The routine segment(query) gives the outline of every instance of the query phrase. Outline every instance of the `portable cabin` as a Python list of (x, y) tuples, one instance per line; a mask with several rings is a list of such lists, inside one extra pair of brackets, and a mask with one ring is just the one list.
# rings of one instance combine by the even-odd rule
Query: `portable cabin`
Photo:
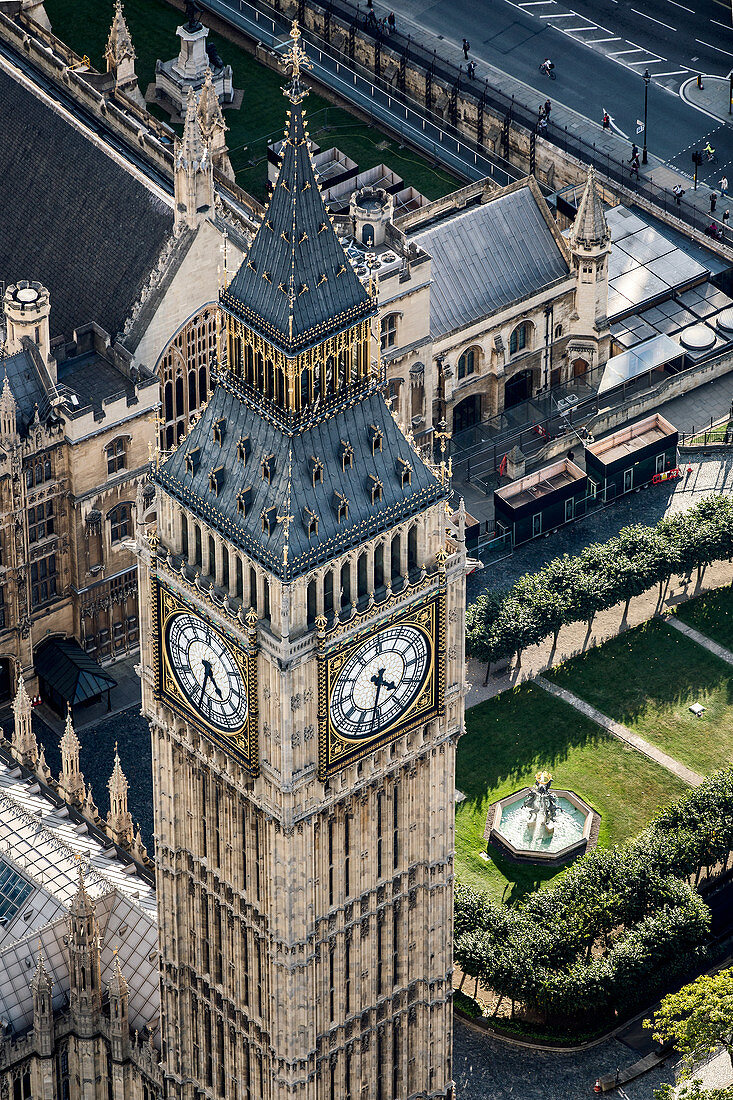
[(677, 466), (678, 431), (664, 417), (657, 413), (638, 422), (627, 426), (585, 447), (586, 468), (590, 496), (601, 495), (605, 501), (625, 494), (650, 482), (656, 474), (662, 474)]
[(497, 534), (510, 532), (515, 546), (549, 532), (572, 520), (580, 513), (587, 494), (587, 477), (571, 459), (566, 458), (531, 473), (494, 492), (494, 503)]

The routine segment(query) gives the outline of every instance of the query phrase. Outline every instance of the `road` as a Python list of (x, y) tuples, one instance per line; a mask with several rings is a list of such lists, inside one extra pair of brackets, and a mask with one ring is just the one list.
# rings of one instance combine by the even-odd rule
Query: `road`
[[(547, 96), (586, 117), (596, 125), (588, 128), (590, 141), (605, 109), (612, 116), (615, 133), (637, 141), (637, 121), (644, 117), (644, 71), (648, 68), (652, 76), (648, 100), (648, 149), (676, 168), (692, 175), (691, 152), (709, 138), (718, 153), (717, 165), (704, 165), (699, 178), (715, 186), (723, 170), (733, 173), (733, 127), (695, 108), (679, 96), (680, 87), (699, 71), (724, 77), (733, 65), (733, 35), (730, 5), (721, 0), (618, 0), (502, 0), (390, 0), (385, 4), (375, 0), (375, 9), (394, 10), (401, 30), (421, 40), (435, 37), (440, 53), (462, 62), (461, 39), (468, 38), (479, 81), (490, 75), (483, 62), (522, 81), (536, 93), (538, 106)], [(540, 61), (549, 56), (556, 64), (557, 80), (549, 81), (539, 70)]]

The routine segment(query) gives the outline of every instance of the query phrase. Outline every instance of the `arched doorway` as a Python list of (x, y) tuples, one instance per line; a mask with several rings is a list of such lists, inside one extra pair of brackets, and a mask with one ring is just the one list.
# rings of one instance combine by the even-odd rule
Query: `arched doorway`
[(473, 426), (481, 420), (481, 395), (475, 394), (465, 398), (454, 407), (453, 414), (453, 435), (457, 434)]
[(515, 406), (531, 397), (532, 391), (532, 372), (529, 368), (518, 372), (514, 375), (505, 383), (504, 392), (504, 407), (505, 409)]
[(576, 378), (583, 376), (589, 369), (589, 364), (584, 358), (577, 358), (572, 361), (573, 377)]

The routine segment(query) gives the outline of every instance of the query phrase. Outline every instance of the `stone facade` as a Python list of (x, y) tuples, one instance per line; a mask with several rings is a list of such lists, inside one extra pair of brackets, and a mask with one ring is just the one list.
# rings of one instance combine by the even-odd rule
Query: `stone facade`
[[(169, 1095), (192, 1100), (201, 1091), (237, 1100), (364, 1100), (452, 1096), (451, 1037), (454, 746), (464, 726), (465, 526), (448, 536), (445, 470), (430, 472), (391, 418), (379, 393), (378, 349), (373, 345), (369, 322), (323, 317), (318, 297), (306, 301), (324, 343), (288, 359), (284, 387), (248, 355), (263, 322), (252, 319), (256, 332), (236, 321), (237, 310), (279, 310), (282, 300), (276, 285), (269, 301), (239, 299), (241, 288), (278, 269), (283, 242), (304, 249), (293, 256), (293, 284), (303, 293), (342, 295), (343, 317), (376, 312), (372, 297), (350, 274), (330, 228), (303, 136), (297, 36), (290, 54), (292, 108), (280, 183), (246, 265), (222, 296), (228, 335), (227, 370), (206, 411), (152, 478), (158, 483), (157, 534), (138, 538), (142, 599), (142, 709), (151, 719), (161, 949), (161, 1026)], [(437, 610), (433, 675), (440, 684), (440, 701), (427, 720), (404, 724), (347, 763), (324, 772), (325, 656), (429, 605)], [(179, 688), (170, 697), (164, 668), (171, 657), (168, 610), (209, 624), (247, 667), (248, 755), (233, 741), (230, 750), (201, 717), (210, 678), (221, 700), (228, 696), (230, 679), (219, 686), (208, 659), (201, 665), (201, 695), (186, 704)], [(334, 440), (321, 443), (323, 462), (294, 459), (286, 464), (288, 486), (278, 481), (272, 513), (250, 514), (246, 550), (234, 532), (238, 520), (226, 509), (224, 489), (230, 477), (224, 446), (238, 439), (235, 462), (252, 464), (245, 477), (269, 482), (286, 458), (287, 442), (259, 469), (257, 433), (292, 424), (297, 435), (316, 424)], [(298, 566), (294, 525), (307, 522), (297, 485), (319, 487), (348, 466), (359, 471), (351, 482), (351, 510), (334, 518), (323, 511), (306, 535), (322, 547), (321, 564)], [(366, 470), (382, 468), (385, 491), (412, 502), (406, 518), (391, 520), (380, 504), (382, 482)], [(344, 362), (345, 380), (335, 392), (330, 339), (352, 340), (355, 354)], [(378, 533), (361, 535), (360, 509), (385, 516)], [(213, 495), (200, 507), (192, 479), (200, 467)], [(351, 417), (376, 416), (383, 428), (373, 426), (355, 439)], [(294, 294), (289, 298), (290, 319), (280, 323), (293, 340), (299, 339)], [(333, 289), (304, 272), (333, 264)], [(275, 558), (264, 548), (268, 531), (286, 540)], [(227, 394), (241, 394), (225, 419), (216, 410)], [(379, 483), (369, 509), (356, 498)], [(256, 342), (267, 362), (276, 361), (277, 350)], [(328, 539), (330, 529), (346, 520), (343, 531)], [(186, 486), (178, 466), (185, 453)]]

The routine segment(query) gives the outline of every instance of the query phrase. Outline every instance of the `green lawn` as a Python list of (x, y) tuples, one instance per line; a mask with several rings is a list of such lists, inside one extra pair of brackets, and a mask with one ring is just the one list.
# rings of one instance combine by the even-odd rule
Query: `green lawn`
[(733, 587), (724, 587), (682, 604), (674, 611), (677, 618), (729, 649), (733, 649)]
[[(207, 41), (215, 44), (222, 58), (233, 67), (235, 87), (243, 89), (244, 98), (241, 110), (225, 110), (231, 159), (239, 184), (260, 200), (265, 199), (267, 174), (266, 147), (268, 139), (281, 138), (285, 123), (286, 101), (281, 92), (284, 76), (259, 64), (251, 54), (211, 32)], [(345, 110), (331, 106), (313, 91), (307, 102), (310, 136), (324, 149), (336, 145), (359, 164), (361, 171), (384, 162), (430, 199), (439, 198), (462, 184), (456, 178), (439, 169), (433, 169), (427, 161), (360, 121)], [(137, 54), (136, 69), (142, 94), (154, 79), (156, 59), (168, 60), (178, 53), (179, 40), (174, 32), (184, 16), (163, 0), (125, 0), (124, 9)], [(105, 71), (104, 52), (114, 9), (113, 0), (45, 0), (54, 33), (81, 55), (87, 55), (95, 68)], [(154, 106), (152, 112), (167, 121), (169, 117)]]
[[(548, 678), (576, 694), (606, 714), (616, 719), (665, 752), (703, 774), (727, 765), (733, 757), (733, 670), (723, 662), (657, 618), (611, 640), (602, 646), (567, 662), (548, 674)], [(687, 709), (693, 702), (700, 702), (706, 709), (703, 717), (697, 718)]]
[(458, 744), (456, 787), (468, 797), (456, 809), (456, 873), (459, 880), (490, 891), (495, 898), (514, 899), (534, 889), (559, 872), (553, 870), (513, 865), (502, 859), (483, 860), (481, 853), (487, 850), (483, 836), (489, 804), (519, 788), (533, 784), (536, 771), (547, 767), (553, 774), (555, 787), (573, 789), (601, 813), (600, 846), (620, 844), (639, 832), (661, 806), (682, 796), (686, 785), (649, 760), (630, 749), (569, 707), (530, 683), (470, 709), (466, 715), (467, 731)]

